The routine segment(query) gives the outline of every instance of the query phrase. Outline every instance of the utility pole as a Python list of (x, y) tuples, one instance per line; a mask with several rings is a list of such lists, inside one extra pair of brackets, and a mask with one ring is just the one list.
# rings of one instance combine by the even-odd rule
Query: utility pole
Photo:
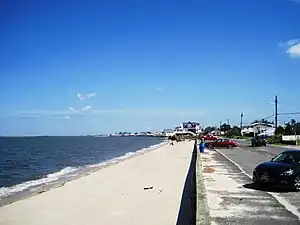
[(241, 112), (241, 119), (240, 124), (240, 128), (242, 131), (243, 119), (243, 112)]
[(229, 119), (227, 119), (227, 125), (229, 125)]
[(277, 128), (278, 122), (278, 98), (276, 94), (275, 99), (275, 130)]

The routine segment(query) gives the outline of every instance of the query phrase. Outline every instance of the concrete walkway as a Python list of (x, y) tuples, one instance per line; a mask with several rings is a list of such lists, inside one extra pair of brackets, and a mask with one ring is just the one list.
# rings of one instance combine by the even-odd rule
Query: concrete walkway
[[(253, 187), (251, 179), (247, 176), (235, 165), (219, 153), (213, 150), (210, 150), (202, 155), (203, 176), (207, 194), (207, 200), (210, 211), (211, 225), (229, 225), (233, 224), (254, 225), (263, 225), (267, 224), (280, 225), (294, 225), (299, 224), (299, 220), (293, 213), (289, 211), (275, 199), (272, 195), (265, 191), (257, 190)], [(231, 151), (227, 149), (221, 150), (227, 153)], [(236, 151), (241, 151), (240, 149), (236, 149)]]

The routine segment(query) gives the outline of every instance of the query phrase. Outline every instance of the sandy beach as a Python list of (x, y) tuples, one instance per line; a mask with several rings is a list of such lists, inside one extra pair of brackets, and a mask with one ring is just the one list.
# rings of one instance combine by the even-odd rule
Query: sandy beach
[[(7, 225), (27, 225), (80, 224), (103, 224), (107, 225), (124, 224), (136, 225), (157, 224), (176, 224), (179, 209), (181, 201), (182, 193), (192, 154), (194, 141), (178, 143), (172, 146), (168, 144), (157, 149), (100, 170), (89, 175), (67, 183), (62, 187), (53, 189), (35, 196), (6, 205), (0, 208), (0, 224)], [(154, 187), (145, 191), (144, 187)]]

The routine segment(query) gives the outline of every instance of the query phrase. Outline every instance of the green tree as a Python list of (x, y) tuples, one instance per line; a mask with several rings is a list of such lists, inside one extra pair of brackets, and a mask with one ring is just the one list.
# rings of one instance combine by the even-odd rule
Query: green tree
[(293, 130), (294, 130), (292, 125), (289, 123), (287, 123), (285, 129), (283, 130), (285, 130), (284, 134), (286, 135), (290, 135), (294, 134)]
[(209, 133), (215, 130), (215, 127), (214, 127), (209, 126), (205, 128), (204, 131), (205, 133)]
[(239, 127), (235, 126), (233, 127), (227, 132), (227, 136), (240, 136), (241, 134), (241, 129)]
[(293, 134), (300, 134), (300, 123), (295, 120), (296, 119), (291, 119), (290, 123), (293, 129), (292, 135)]
[(270, 122), (269, 121), (265, 119), (261, 119), (260, 121), (261, 123), (270, 124)]
[(285, 134), (285, 130), (282, 126), (278, 126), (275, 131), (276, 136), (277, 135), (281, 135)]
[(263, 123), (268, 124), (272, 124), (274, 123), (265, 119), (260, 119), (262, 120), (256, 120), (252, 122), (252, 124), (255, 123)]
[(293, 128), (296, 124), (297, 123), (295, 119), (291, 119), (290, 123), (292, 127), (293, 125)]
[(228, 124), (223, 123), (225, 124), (221, 125), (220, 130), (226, 132), (230, 130), (231, 128), (232, 127)]
[(297, 135), (300, 135), (300, 123), (299, 122), (295, 124), (294, 129)]

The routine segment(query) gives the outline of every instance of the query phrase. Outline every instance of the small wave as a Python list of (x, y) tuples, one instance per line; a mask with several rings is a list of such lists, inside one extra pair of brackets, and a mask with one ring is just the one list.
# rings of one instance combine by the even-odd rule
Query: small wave
[(166, 144), (166, 142), (163, 142), (152, 146), (140, 149), (134, 152), (129, 152), (122, 156), (117, 157), (97, 164), (88, 165), (87, 167), (90, 168), (101, 168), (101, 167), (117, 163), (124, 160), (136, 155), (140, 155), (152, 150), (153, 150), (160, 147), (161, 146)]
[(97, 170), (102, 167), (120, 162), (135, 155), (139, 155), (143, 154), (148, 151), (155, 149), (167, 143), (163, 142), (158, 144), (150, 146), (150, 147), (140, 149), (135, 152), (129, 152), (125, 154), (122, 156), (111, 159), (97, 164), (89, 165), (85, 167), (67, 167), (57, 172), (49, 174), (45, 177), (37, 180), (28, 181), (11, 187), (4, 187), (0, 188), (0, 200), (1, 200), (7, 197), (23, 191), (31, 190), (38, 187), (57, 181), (62, 178), (67, 178), (74, 177), (80, 174), (85, 168), (94, 170), (95, 169)]
[(56, 181), (60, 178), (66, 176), (76, 176), (76, 170), (77, 172), (80, 168), (71, 167), (67, 167), (57, 172), (50, 174), (49, 173), (46, 177), (36, 180), (28, 181), (24, 183), (19, 184), (11, 187), (4, 187), (0, 188), (0, 200), (4, 198), (19, 192), (27, 190), (35, 187), (40, 185)]
[(91, 168), (101, 168), (101, 167), (117, 163), (126, 159), (133, 156), (134, 154), (135, 156), (137, 152), (129, 152), (124, 155), (119, 157), (118, 157), (102, 162), (95, 164), (89, 165), (86, 167)]

